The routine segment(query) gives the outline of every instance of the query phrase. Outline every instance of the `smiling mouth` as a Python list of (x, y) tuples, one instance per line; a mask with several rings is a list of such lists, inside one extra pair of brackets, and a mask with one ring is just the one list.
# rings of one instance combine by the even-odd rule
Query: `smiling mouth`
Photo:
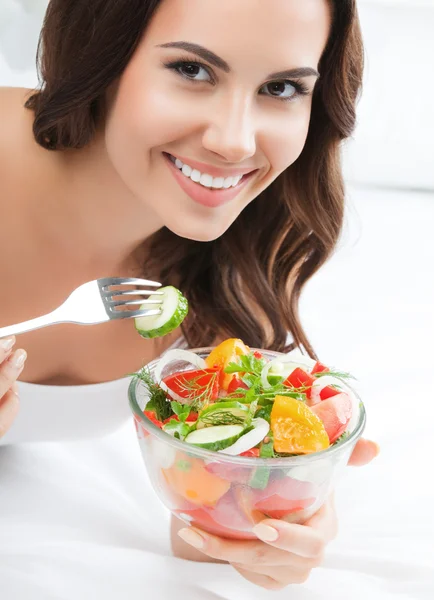
[(223, 177), (214, 177), (209, 174), (200, 171), (184, 163), (179, 159), (168, 153), (163, 153), (174, 165), (185, 177), (198, 185), (210, 191), (228, 190), (228, 189), (237, 187), (243, 183), (255, 173), (258, 169), (253, 170), (247, 174), (235, 176)]

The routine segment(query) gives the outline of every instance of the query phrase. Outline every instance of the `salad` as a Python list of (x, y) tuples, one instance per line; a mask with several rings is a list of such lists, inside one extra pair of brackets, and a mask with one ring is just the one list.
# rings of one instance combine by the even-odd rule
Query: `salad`
[[(284, 355), (250, 348), (241, 339), (229, 338), (215, 347), (193, 351), (172, 349), (133, 376), (128, 390), (143, 459), (155, 490), (165, 505), (180, 519), (222, 537), (254, 540), (253, 526), (267, 517), (302, 523), (318, 510), (325, 501), (336, 478), (344, 469), (356, 441), (363, 431), (365, 420), (364, 408), (349, 382), (353, 377), (303, 355), (298, 349)], [(135, 327), (144, 338), (165, 335), (184, 319), (189, 306), (176, 288), (164, 288), (162, 315), (139, 319)], [(337, 445), (335, 453), (326, 451)]]
[[(275, 458), (320, 452), (343, 441), (355, 427), (359, 416), (357, 395), (349, 385), (350, 374), (335, 371), (318, 361), (314, 361), (297, 351), (268, 361), (259, 351), (252, 351), (239, 339), (232, 338), (224, 341), (203, 358), (193, 352), (177, 349), (169, 351), (160, 359), (153, 376), (144, 368), (137, 376), (147, 388), (149, 399), (144, 412), (145, 416), (163, 431), (193, 446), (231, 455), (264, 458)], [(175, 361), (183, 361), (191, 366), (187, 369), (162, 377), (163, 370)]]

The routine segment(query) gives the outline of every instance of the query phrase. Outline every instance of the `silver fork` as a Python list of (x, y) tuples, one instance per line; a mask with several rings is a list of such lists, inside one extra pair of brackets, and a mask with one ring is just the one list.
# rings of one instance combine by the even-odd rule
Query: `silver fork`
[[(140, 298), (136, 300), (129, 299), (130, 296), (136, 296), (163, 295), (163, 292), (147, 289), (142, 286), (159, 288), (161, 283), (138, 278), (103, 278), (88, 282), (75, 289), (62, 305), (53, 311), (43, 316), (10, 326), (0, 328), (0, 338), (30, 331), (44, 327), (61, 323), (72, 323), (86, 325), (99, 324), (111, 320), (149, 316), (161, 314), (161, 308), (154, 305), (161, 305), (163, 301), (158, 301)], [(150, 303), (153, 308), (138, 310), (132, 310), (128, 307)], [(126, 289), (116, 290), (111, 288), (118, 287), (124, 288), (128, 286), (141, 286), (137, 289)]]

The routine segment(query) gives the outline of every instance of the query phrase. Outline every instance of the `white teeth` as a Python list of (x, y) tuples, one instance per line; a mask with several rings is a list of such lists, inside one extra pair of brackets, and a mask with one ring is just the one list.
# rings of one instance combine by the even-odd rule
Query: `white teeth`
[(200, 182), (201, 174), (196, 168), (195, 170), (193, 170), (190, 176), (190, 177), (193, 181), (197, 183)]
[(223, 186), (224, 182), (224, 178), (222, 177), (217, 177), (219, 178), (214, 178), (213, 183), (213, 187), (217, 189), (221, 189)]
[(188, 177), (190, 177), (192, 173), (193, 169), (189, 166), (185, 164), (182, 167), (182, 173)]
[(219, 189), (227, 189), (231, 187), (235, 187), (241, 180), (243, 176), (242, 175), (233, 177), (233, 176), (225, 178), (221, 177), (217, 177), (213, 178), (210, 174), (202, 173), (198, 170), (193, 168), (188, 165), (183, 163), (180, 159), (170, 156), (171, 160), (182, 173), (193, 181), (208, 188)]
[(213, 181), (213, 177), (207, 174), (202, 174), (200, 178), (200, 184), (206, 187), (212, 187)]

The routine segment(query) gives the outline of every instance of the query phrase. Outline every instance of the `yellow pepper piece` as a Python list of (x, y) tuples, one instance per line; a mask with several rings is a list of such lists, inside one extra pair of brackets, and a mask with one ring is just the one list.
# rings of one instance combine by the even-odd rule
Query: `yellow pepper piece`
[(317, 452), (324, 450), (330, 446), (330, 442), (323, 423), (319, 418), (309, 407), (299, 400), (289, 397), (276, 395), (271, 413), (271, 428), (274, 438), (274, 449), (280, 453), (300, 453), (305, 454)]

